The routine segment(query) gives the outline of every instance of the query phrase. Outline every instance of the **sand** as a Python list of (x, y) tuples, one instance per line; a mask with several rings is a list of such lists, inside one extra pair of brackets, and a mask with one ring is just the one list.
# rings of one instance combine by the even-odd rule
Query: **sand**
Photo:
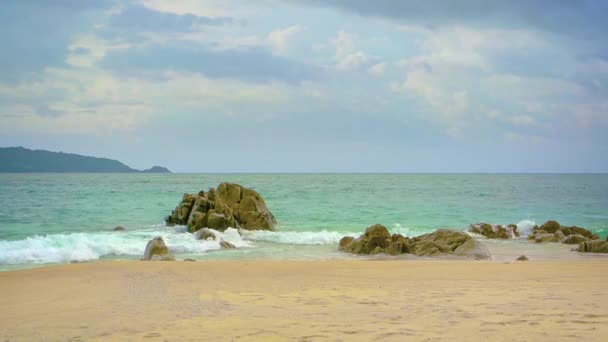
[(578, 261), (502, 263), (477, 261), (425, 260), (376, 261), (372, 260), (338, 261), (243, 261), (163, 262), (120, 261), (65, 265), (0, 273), (0, 341), (211, 341), (215, 340), (272, 341), (277, 340), (318, 341), (404, 341), (608, 341), (608, 257), (596, 260)]

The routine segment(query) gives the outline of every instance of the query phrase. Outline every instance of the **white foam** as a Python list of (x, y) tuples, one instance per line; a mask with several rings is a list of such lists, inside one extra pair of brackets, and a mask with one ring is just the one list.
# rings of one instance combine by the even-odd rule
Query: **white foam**
[(348, 233), (322, 230), (324, 231), (312, 232), (306, 232), (284, 231), (280, 232), (270, 231), (242, 231), (243, 237), (250, 240), (271, 242), (287, 244), (306, 245), (314, 245), (337, 244), (343, 236), (357, 236), (362, 233)]
[[(10, 241), (0, 240), (0, 264), (58, 263), (62, 262), (95, 260), (105, 257), (119, 256), (132, 257), (141, 257), (149, 240), (156, 236), (161, 236), (174, 254), (195, 254), (220, 249), (219, 241), (208, 241), (196, 240), (193, 234), (186, 233), (182, 227), (175, 229), (157, 226), (153, 229), (122, 232), (73, 233), (65, 234), (51, 234), (44, 236), (37, 235), (20, 240)], [(232, 243), (237, 247), (249, 247), (254, 245), (250, 242), (244, 241), (235, 229), (227, 229), (224, 233), (216, 232), (217, 236)]]

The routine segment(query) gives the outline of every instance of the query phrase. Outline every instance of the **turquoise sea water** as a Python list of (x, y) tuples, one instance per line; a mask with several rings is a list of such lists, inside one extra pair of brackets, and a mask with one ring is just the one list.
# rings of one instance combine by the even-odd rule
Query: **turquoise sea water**
[[(42, 264), (115, 258), (132, 259), (141, 257), (147, 241), (160, 234), (179, 257), (193, 257), (199, 259), (226, 258), (271, 258), (314, 259), (351, 257), (336, 252), (336, 244), (342, 236), (359, 234), (370, 224), (382, 223), (394, 231), (410, 236), (432, 231), (443, 226), (464, 230), (470, 223), (483, 222), (504, 224), (517, 222), (523, 232), (533, 224), (555, 219), (563, 224), (587, 227), (605, 238), (608, 233), (608, 175), (601, 174), (257, 174), (0, 174), (0, 269), (10, 269)], [(181, 227), (173, 228), (164, 227), (163, 218), (170, 213), (185, 192), (194, 192), (216, 186), (223, 181), (234, 182), (257, 189), (279, 222), (278, 232), (251, 232), (242, 237), (234, 230), (227, 231), (224, 238), (237, 244), (238, 250), (219, 251), (216, 242), (197, 241)], [(112, 227), (123, 225), (129, 230), (123, 233), (113, 232)]]

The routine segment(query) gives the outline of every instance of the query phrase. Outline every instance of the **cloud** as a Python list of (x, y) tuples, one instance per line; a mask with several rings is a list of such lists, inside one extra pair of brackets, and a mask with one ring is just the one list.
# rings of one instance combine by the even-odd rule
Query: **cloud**
[(201, 73), (212, 78), (227, 78), (238, 79), (251, 82), (268, 82), (274, 80), (296, 83), (317, 78), (319, 73), (314, 66), (298, 63), (282, 57), (273, 55), (267, 50), (260, 48), (256, 48), (244, 50), (214, 50), (208, 47), (175, 42), (163, 45), (146, 46), (133, 49), (116, 51), (105, 58), (102, 64), (105, 67), (120, 73), (143, 74), (147, 71), (170, 69)]
[(294, 25), (286, 28), (273, 31), (269, 33), (267, 38), (274, 53), (278, 55), (286, 55), (289, 49), (291, 41), (295, 35), (302, 32), (306, 30), (306, 28), (298, 25)]
[(196, 30), (208, 25), (221, 25), (229, 23), (232, 19), (228, 17), (209, 17), (191, 14), (192, 13), (175, 13), (156, 11), (152, 5), (151, 8), (144, 6), (149, 3), (144, 1), (143, 5), (137, 4), (132, 4), (120, 9), (120, 11), (112, 16), (105, 28), (111, 30), (142, 32), (152, 32), (157, 31), (166, 32), (170, 32), (174, 31), (181, 32)]
[(335, 59), (336, 61), (335, 68), (344, 71), (359, 71), (369, 67), (375, 61), (364, 52), (356, 49), (355, 43), (356, 39), (355, 35), (342, 30), (338, 32), (335, 38), (331, 42), (335, 50)]
[(481, 0), (465, 0), (448, 2), (440, 0), (417, 1), (409, 0), (378, 0), (374, 1), (360, 0), (292, 0), (303, 5), (329, 6), (360, 15), (387, 18), (397, 21), (431, 27), (452, 26), (464, 25), (485, 28), (522, 29), (539, 30), (580, 37), (584, 36), (599, 39), (608, 31), (608, 23), (603, 16), (608, 12), (608, 2), (588, 0), (583, 1), (555, 0), (510, 1), (504, 0), (489, 1)]
[(113, 3), (109, 1), (100, 1), (90, 2), (62, 0), (50, 2), (44, 1), (0, 1), (0, 22), (2, 26), (0, 33), (0, 40), (3, 46), (0, 55), (0, 73), (4, 81), (16, 82), (27, 77), (37, 77), (36, 73), (48, 66), (60, 66), (65, 65), (65, 59), (68, 53), (68, 46), (73, 35), (95, 24), (99, 13), (109, 9)]
[(383, 63), (378, 63), (370, 67), (368, 71), (373, 75), (379, 77), (384, 75), (387, 67), (387, 63), (385, 62), (381, 62)]

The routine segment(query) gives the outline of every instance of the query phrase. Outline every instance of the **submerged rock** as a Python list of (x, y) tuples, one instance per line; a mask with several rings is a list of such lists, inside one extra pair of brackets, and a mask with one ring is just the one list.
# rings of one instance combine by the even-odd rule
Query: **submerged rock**
[(562, 226), (557, 221), (551, 220), (540, 226), (534, 226), (531, 235), (529, 235), (528, 239), (533, 240), (538, 243), (551, 242), (558, 242), (568, 244), (578, 244), (585, 241), (594, 240), (599, 240), (598, 236), (587, 229), (575, 226)]
[(175, 258), (166, 245), (162, 237), (156, 237), (148, 242), (142, 260), (147, 261), (174, 261)]
[(339, 249), (345, 252), (357, 254), (375, 254), (382, 253), (394, 255), (403, 254), (413, 254), (419, 256), (436, 256), (451, 255), (471, 257), (479, 259), (489, 259), (490, 255), (487, 249), (472, 237), (463, 232), (452, 230), (442, 229), (432, 233), (419, 236), (410, 239), (399, 234), (395, 234), (391, 235), (387, 228), (379, 224), (367, 228), (363, 235), (355, 239), (351, 237), (345, 237), (341, 240)]
[(511, 239), (517, 237), (519, 237), (519, 233), (517, 231), (517, 226), (513, 224), (505, 225), (507, 226), (499, 225), (493, 225), (485, 223), (477, 223), (469, 226), (469, 232), (470, 232), (482, 235), (490, 239)]
[(227, 249), (233, 249), (237, 247), (233, 244), (227, 241), (223, 240), (221, 240), (220, 243), (219, 243), (222, 248)]
[(255, 190), (231, 183), (222, 183), (215, 189), (211, 189), (207, 192), (202, 191), (197, 194), (184, 194), (182, 200), (170, 216), (165, 219), (167, 225), (188, 225), (188, 232), (195, 232), (202, 228), (210, 228), (222, 231), (230, 227), (238, 229), (253, 230), (274, 230), (276, 223), (274, 216), (268, 209), (263, 198)]
[(122, 226), (117, 226), (112, 230), (115, 231), (126, 231), (126, 228)]
[(207, 228), (202, 228), (194, 233), (197, 240), (207, 240), (214, 241), (218, 239), (215, 233), (211, 230)]
[(578, 248), (578, 252), (593, 253), (608, 253), (608, 241), (596, 240), (592, 241), (587, 241), (580, 243)]

